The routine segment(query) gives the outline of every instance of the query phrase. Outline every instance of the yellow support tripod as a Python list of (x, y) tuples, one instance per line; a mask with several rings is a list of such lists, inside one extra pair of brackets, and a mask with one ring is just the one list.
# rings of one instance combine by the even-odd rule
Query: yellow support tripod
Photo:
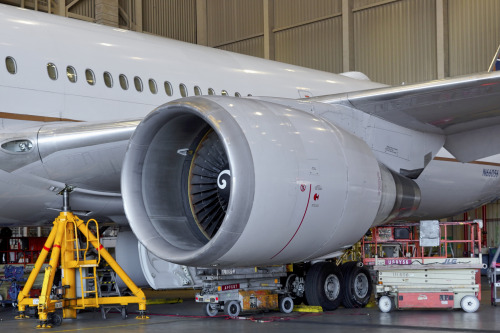
[[(92, 307), (97, 308), (102, 305), (117, 305), (125, 306), (131, 303), (137, 303), (139, 307), (139, 315), (136, 319), (149, 319), (146, 315), (146, 297), (142, 290), (138, 288), (108, 252), (100, 243), (98, 239), (85, 223), (70, 211), (69, 202), (69, 193), (72, 189), (67, 187), (62, 191), (64, 206), (58, 217), (54, 220), (51, 232), (22, 291), (18, 294), (18, 306), (19, 314), (16, 319), (27, 319), (26, 306), (37, 307), (40, 323), (36, 328), (49, 328), (62, 322), (60, 316), (55, 313), (56, 309), (63, 309), (63, 318), (76, 318), (77, 310)], [(99, 264), (101, 258), (107, 262), (129, 289), (134, 296), (99, 297), (96, 268)], [(45, 269), (43, 284), (39, 298), (29, 298), (30, 291), (50, 251), (52, 250), (49, 263)], [(64, 292), (56, 299), (50, 298), (53, 283), (59, 260), (62, 271), (62, 284)], [(98, 260), (87, 260), (87, 253), (89, 249), (89, 243), (94, 247), (98, 254)], [(79, 249), (78, 231), (87, 239), (87, 249)], [(81, 297), (77, 297), (76, 270), (80, 272)], [(84, 277), (82, 269), (91, 267), (93, 271), (90, 277)], [(92, 281), (93, 290), (84, 290), (88, 280)]]

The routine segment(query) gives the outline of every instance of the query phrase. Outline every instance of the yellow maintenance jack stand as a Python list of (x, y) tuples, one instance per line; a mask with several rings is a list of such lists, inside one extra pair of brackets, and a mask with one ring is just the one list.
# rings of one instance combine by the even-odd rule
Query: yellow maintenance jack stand
[[(89, 220), (86, 224), (69, 210), (69, 194), (73, 188), (67, 187), (61, 193), (63, 197), (63, 207), (58, 217), (54, 220), (51, 232), (22, 291), (18, 294), (18, 306), (19, 314), (15, 319), (24, 319), (29, 318), (26, 314), (26, 307), (37, 307), (40, 323), (36, 328), (50, 328), (62, 324), (62, 318), (56, 313), (56, 309), (62, 309), (63, 318), (76, 318), (78, 309), (95, 308), (105, 305), (121, 305), (123, 310), (129, 303), (137, 303), (139, 307), (139, 315), (136, 319), (150, 319), (145, 315), (146, 307), (146, 297), (142, 290), (138, 288), (100, 243), (98, 238), (89, 229), (89, 223), (94, 223), (99, 236), (97, 221)], [(134, 296), (122, 296), (100, 297), (97, 273), (101, 258), (106, 261), (109, 265), (124, 282)], [(30, 291), (39, 272), (48, 254), (52, 248), (49, 264), (45, 269), (43, 284), (39, 298), (29, 298)], [(50, 297), (55, 274), (60, 260), (62, 275), (62, 290), (55, 299)], [(90, 244), (97, 250), (97, 259), (87, 260)], [(78, 237), (78, 231), (86, 238), (86, 249), (80, 249)], [(76, 270), (79, 270), (81, 292), (81, 296), (77, 296)], [(87, 275), (85, 270), (92, 270)]]

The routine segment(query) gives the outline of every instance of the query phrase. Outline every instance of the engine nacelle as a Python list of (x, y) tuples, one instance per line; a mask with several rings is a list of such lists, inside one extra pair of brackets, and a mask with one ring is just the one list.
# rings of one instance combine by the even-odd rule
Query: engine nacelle
[[(356, 243), (373, 224), (381, 223), (397, 213), (397, 186), (388, 170), (382, 170), (367, 144), (341, 128), (312, 114), (260, 100), (213, 96), (188, 98), (166, 104), (158, 108), (145, 118), (131, 138), (122, 171), (122, 191), (127, 218), (136, 236), (152, 253), (168, 261), (191, 266), (241, 266), (275, 264), (306, 261), (326, 255)], [(415, 199), (409, 206), (415, 206)]]

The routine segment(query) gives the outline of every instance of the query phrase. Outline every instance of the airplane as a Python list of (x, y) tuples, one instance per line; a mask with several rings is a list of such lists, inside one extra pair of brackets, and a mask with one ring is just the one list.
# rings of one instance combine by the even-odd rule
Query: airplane
[(341, 276), (337, 267), (323, 262), (355, 244), (371, 227), (399, 220), (421, 220), (451, 216), (497, 199), (500, 192), (499, 73), (486, 73), (393, 87), (371, 81), (360, 72), (334, 74), (162, 38), (12, 7), (0, 4), (0, 59), (0, 198), (0, 226), (44, 225), (51, 222), (61, 208), (60, 191), (71, 186), (71, 207), (78, 216), (118, 223), (117, 259), (133, 279), (144, 280), (155, 289), (172, 287), (168, 277), (181, 274), (192, 280), (186, 267), (226, 267), (271, 265), (311, 262), (305, 281), (306, 298), (331, 310), (338, 305), (338, 298), (325, 294), (326, 283)]

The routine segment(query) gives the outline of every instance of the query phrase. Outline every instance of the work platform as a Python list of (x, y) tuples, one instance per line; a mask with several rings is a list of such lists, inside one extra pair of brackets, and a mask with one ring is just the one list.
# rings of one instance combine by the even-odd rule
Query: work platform
[[(482, 221), (454, 222), (424, 221), (418, 223), (404, 223), (372, 228), (370, 236), (363, 239), (362, 248), (364, 255), (364, 264), (374, 272), (376, 284), (375, 294), (380, 310), (384, 312), (389, 312), (394, 309), (415, 308), (435, 309), (440, 308), (450, 309), (461, 308), (467, 312), (474, 312), (478, 310), (481, 298), (481, 277), (480, 270), (485, 268), (482, 262), (481, 251), (481, 235)], [(462, 227), (468, 232), (468, 238), (464, 240), (448, 240), (449, 228)], [(464, 253), (470, 254), (465, 257)]]

